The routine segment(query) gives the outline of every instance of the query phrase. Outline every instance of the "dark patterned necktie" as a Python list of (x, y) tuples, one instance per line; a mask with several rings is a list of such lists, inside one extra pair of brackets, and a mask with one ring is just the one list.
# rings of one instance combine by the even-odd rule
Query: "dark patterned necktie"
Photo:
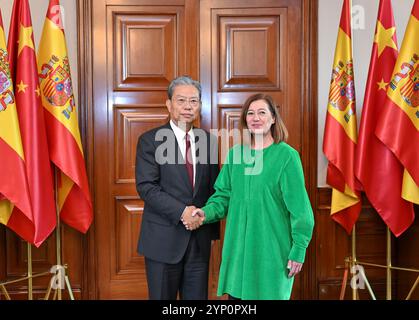
[(185, 137), (186, 141), (186, 144), (185, 161), (187, 171), (192, 188), (192, 190), (194, 186), (193, 171), (193, 166), (192, 159), (191, 146), (190, 139), (188, 134), (187, 133)]

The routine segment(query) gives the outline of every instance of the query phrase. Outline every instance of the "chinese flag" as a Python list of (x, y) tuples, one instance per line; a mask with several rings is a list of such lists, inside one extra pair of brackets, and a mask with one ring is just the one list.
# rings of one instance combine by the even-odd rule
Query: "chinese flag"
[(398, 58), (395, 64), (387, 92), (386, 102), (380, 115), (375, 132), (378, 138), (393, 152), (404, 168), (404, 172), (402, 186), (402, 197), (411, 202), (419, 204), (419, 110), (419, 0), (415, 0)]
[(331, 79), (324, 135), (323, 151), (329, 161), (327, 175), (327, 182), (332, 188), (332, 197), (331, 212), (332, 218), (342, 226), (349, 234), (359, 215), (361, 206), (359, 193), (355, 189), (354, 161), (355, 149), (357, 141), (357, 128), (355, 104), (354, 76), (352, 54), (351, 23), (351, 0), (344, 0), (339, 28)]
[(414, 222), (414, 215), (413, 204), (401, 198), (403, 167), (394, 154), (376, 137), (374, 132), (377, 125), (377, 120), (383, 112), (386, 99), (386, 92), (391, 79), (393, 69), (396, 62), (398, 53), (397, 46), (396, 31), (391, 4), (391, 0), (381, 0), (380, 3), (370, 65), (360, 126), (356, 158), (356, 174), (368, 198), (373, 206), (396, 237), (400, 235)]
[(10, 56), (10, 67), (15, 90), (16, 105), (18, 114), (24, 153), (28, 183), (33, 213), (34, 233), (34, 244), (39, 247), (55, 228), (56, 224), (56, 216), (53, 185), (43, 110), (41, 103), (40, 92), (34, 46), (33, 31), (28, 0), (14, 0), (8, 43), (8, 49)]
[(34, 224), (25, 167), (25, 160), (15, 101), (13, 86), (9, 66), (9, 59), (6, 46), (2, 17), (0, 11), (0, 153), (1, 157), (0, 184), (0, 223), (4, 224), (17, 233), (20, 237), (33, 244), (34, 234)]
[(57, 167), (58, 173), (58, 204), (61, 220), (70, 226), (84, 233), (88, 230), (93, 218), (92, 206), (78, 123), (78, 117), (73, 92), (69, 61), (67, 53), (66, 42), (61, 17), (60, 4), (58, 0), (50, 0), (47, 12), (38, 54), (38, 67), (43, 104), (51, 159)]

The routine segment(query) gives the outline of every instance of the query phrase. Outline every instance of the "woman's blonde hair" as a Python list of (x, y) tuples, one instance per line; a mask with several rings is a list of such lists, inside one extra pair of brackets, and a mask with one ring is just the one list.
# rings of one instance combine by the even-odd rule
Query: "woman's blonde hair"
[(242, 134), (242, 138), (244, 143), (250, 142), (248, 138), (246, 139), (245, 131), (249, 132), (246, 119), (247, 113), (249, 109), (251, 103), (258, 100), (264, 100), (268, 105), (272, 116), (275, 120), (270, 129), (273, 138), (275, 143), (278, 143), (282, 141), (286, 142), (288, 138), (288, 131), (284, 123), (279, 114), (278, 108), (270, 95), (259, 93), (260, 94), (255, 94), (249, 97), (243, 105), (240, 117), (239, 129)]

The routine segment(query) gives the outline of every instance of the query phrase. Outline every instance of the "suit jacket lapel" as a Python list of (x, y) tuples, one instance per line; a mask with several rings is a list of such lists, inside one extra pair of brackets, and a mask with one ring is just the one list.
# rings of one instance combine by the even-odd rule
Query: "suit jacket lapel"
[(200, 185), (202, 170), (202, 164), (198, 163), (196, 165), (196, 169), (195, 180), (193, 196), (195, 197)]

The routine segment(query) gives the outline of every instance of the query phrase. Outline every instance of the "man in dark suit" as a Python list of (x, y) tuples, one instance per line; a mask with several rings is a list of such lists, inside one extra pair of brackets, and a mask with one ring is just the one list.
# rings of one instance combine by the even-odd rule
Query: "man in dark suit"
[(166, 105), (170, 114), (170, 122), (163, 126), (144, 133), (138, 140), (136, 158), (136, 184), (138, 193), (145, 204), (137, 252), (145, 256), (146, 272), (150, 299), (176, 299), (178, 294), (182, 300), (208, 299), (208, 278), (211, 241), (219, 238), (219, 223), (205, 225), (193, 231), (187, 230), (182, 222), (186, 221), (199, 224), (199, 218), (191, 215), (194, 208), (203, 206), (214, 191), (213, 186), (219, 171), (216, 138), (205, 131), (192, 126), (193, 121), (199, 116), (201, 108), (201, 87), (199, 83), (184, 75), (173, 80), (169, 86)]

